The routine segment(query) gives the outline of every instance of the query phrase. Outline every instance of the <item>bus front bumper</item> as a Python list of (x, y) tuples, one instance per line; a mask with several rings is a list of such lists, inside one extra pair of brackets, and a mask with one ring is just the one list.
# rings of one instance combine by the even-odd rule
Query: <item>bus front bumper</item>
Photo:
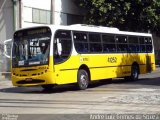
[(27, 76), (13, 75), (13, 73), (11, 77), (12, 81), (12, 84), (15, 86), (39, 86), (47, 84), (53, 84), (57, 83), (55, 81), (54, 73), (52, 72), (48, 72), (42, 75)]

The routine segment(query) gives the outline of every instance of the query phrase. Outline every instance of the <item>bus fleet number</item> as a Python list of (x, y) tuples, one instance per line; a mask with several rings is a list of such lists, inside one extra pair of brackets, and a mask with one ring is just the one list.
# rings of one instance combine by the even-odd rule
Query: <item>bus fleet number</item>
[(108, 62), (112, 63), (116, 63), (117, 62), (117, 58), (115, 57), (108, 57)]

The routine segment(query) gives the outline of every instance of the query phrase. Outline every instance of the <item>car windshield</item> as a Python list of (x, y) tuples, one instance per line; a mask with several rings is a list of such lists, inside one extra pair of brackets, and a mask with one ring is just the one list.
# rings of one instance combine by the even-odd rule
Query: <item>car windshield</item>
[(12, 56), (12, 65), (13, 67), (28, 66), (39, 65), (43, 65), (48, 64), (49, 60), (49, 50), (50, 46), (51, 34), (50, 30), (46, 28), (40, 29), (29, 30), (25, 31), (25, 30), (21, 32), (21, 31), (15, 34), (14, 37), (13, 47)]

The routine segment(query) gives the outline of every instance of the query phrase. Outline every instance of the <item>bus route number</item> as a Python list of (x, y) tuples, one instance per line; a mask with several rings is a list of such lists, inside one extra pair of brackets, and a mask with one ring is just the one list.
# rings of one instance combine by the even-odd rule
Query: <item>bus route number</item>
[(115, 57), (108, 57), (108, 62), (111, 63), (116, 63), (117, 62), (117, 58)]

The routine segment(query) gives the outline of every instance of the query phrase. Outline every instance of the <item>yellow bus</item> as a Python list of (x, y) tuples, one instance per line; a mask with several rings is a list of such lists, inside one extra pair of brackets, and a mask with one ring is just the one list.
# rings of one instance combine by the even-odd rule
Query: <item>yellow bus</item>
[(116, 28), (105, 27), (97, 26), (90, 26), (77, 24), (77, 25), (64, 26), (60, 26), (50, 25), (27, 28), (19, 30), (14, 33), (13, 41), (12, 54), (12, 67), (11, 74), (12, 82), (14, 86), (41, 86), (45, 89), (51, 89), (55, 85), (68, 84), (72, 83), (76, 83), (79, 89), (86, 89), (91, 81), (97, 80), (101, 80), (113, 78), (124, 78), (130, 80), (137, 80), (139, 75), (140, 74), (144, 74), (155, 70), (155, 64), (154, 49), (152, 35), (148, 33), (142, 33), (122, 31)]

